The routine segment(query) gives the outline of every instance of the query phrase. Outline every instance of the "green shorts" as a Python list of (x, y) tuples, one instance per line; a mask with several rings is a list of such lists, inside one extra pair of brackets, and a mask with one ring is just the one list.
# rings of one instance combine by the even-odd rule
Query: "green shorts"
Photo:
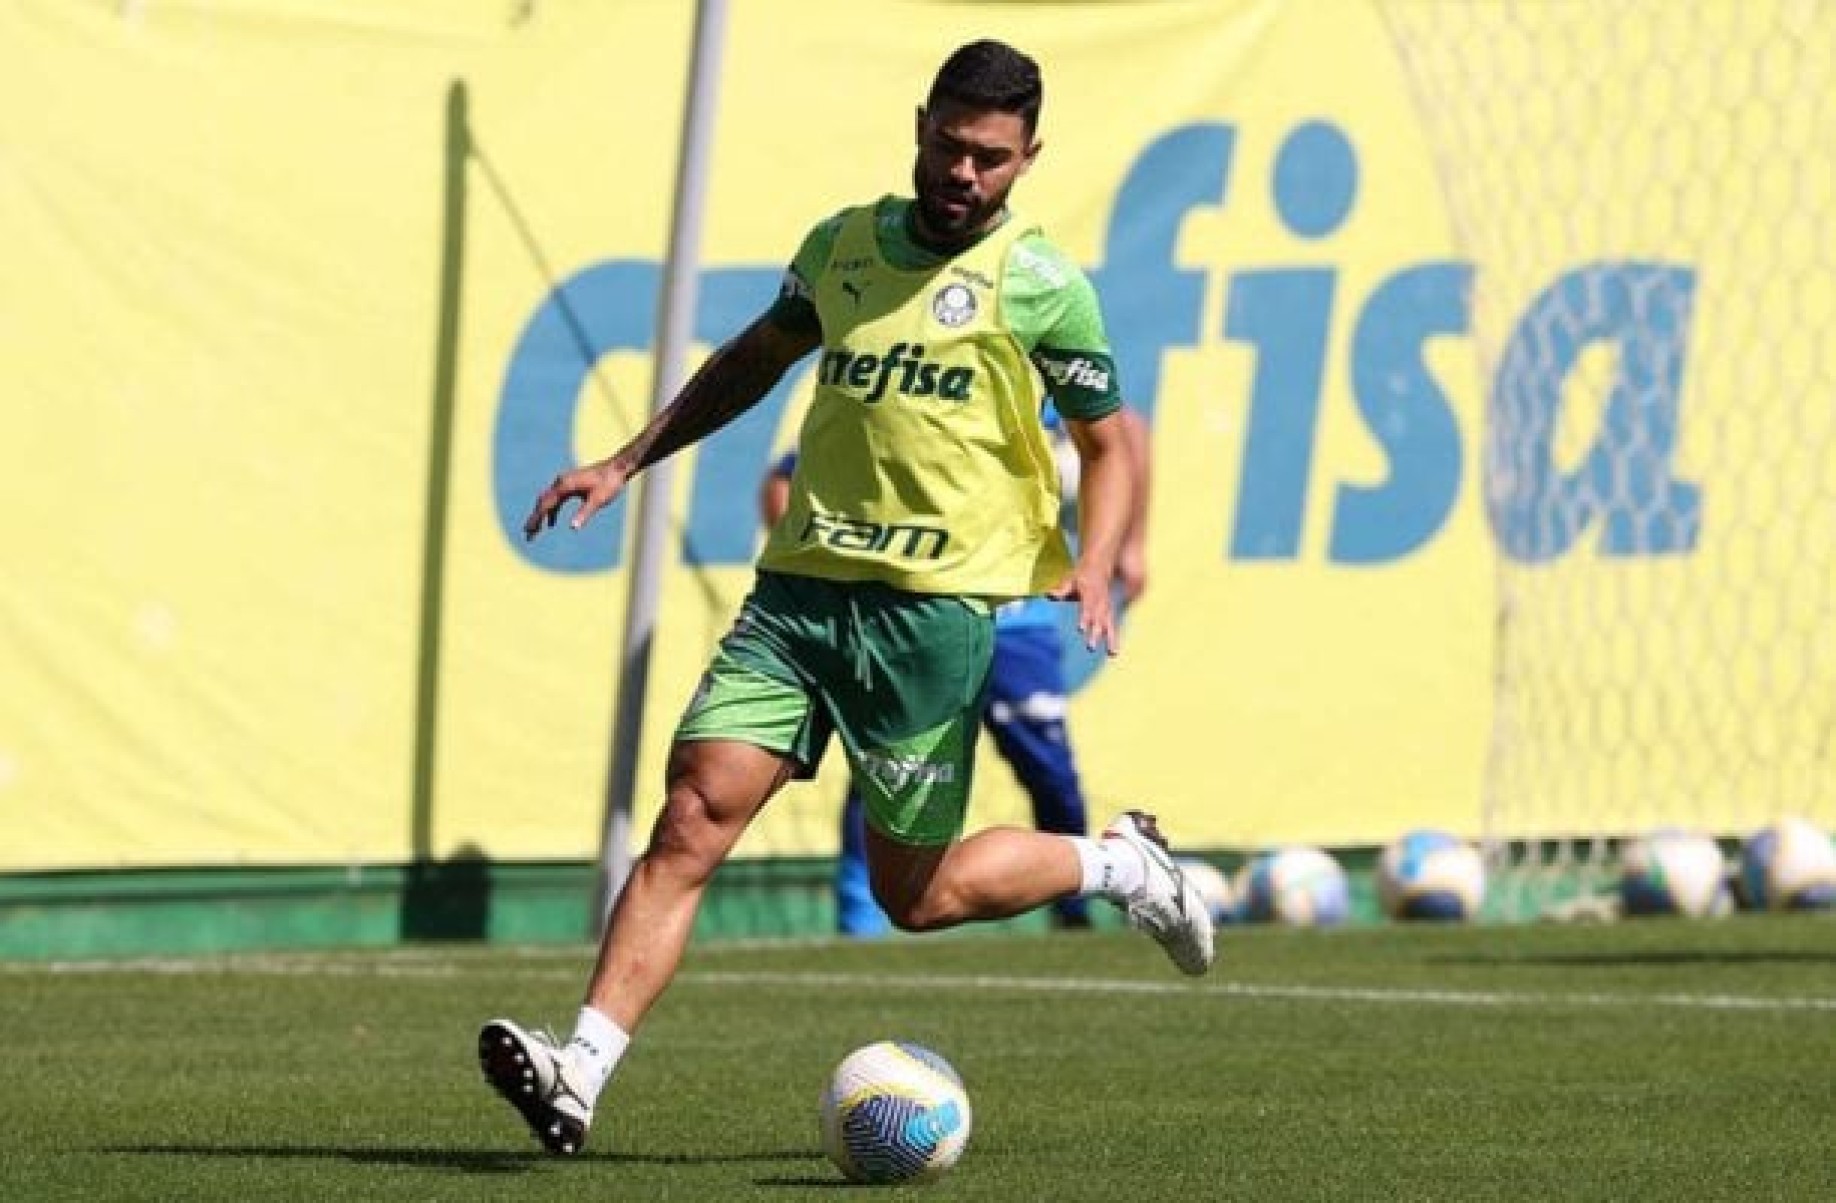
[(724, 637), (676, 730), (677, 740), (733, 739), (793, 758), (804, 778), (814, 774), (832, 733), (839, 734), (870, 823), (881, 833), (908, 844), (946, 844), (961, 834), (973, 773), (974, 753), (993, 649), (993, 611), (977, 598), (907, 593), (875, 582), (857, 583), (761, 572), (729, 633)]

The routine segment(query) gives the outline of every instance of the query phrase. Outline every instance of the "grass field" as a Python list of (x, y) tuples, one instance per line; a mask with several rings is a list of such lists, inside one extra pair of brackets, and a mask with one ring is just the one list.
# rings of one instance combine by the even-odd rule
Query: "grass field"
[(874, 945), (802, 944), (698, 947), (607, 1095), (586, 1157), (546, 1160), (479, 1078), (472, 1055), (475, 1028), (494, 1013), (570, 1028), (588, 950), (449, 946), (142, 964), (0, 965), (0, 1015), (10, 1040), (0, 1118), (0, 1199), (833, 1200), (844, 1187), (817, 1147), (816, 1100), (828, 1069), (853, 1046), (890, 1035), (928, 1043), (952, 1059), (969, 1084), (976, 1124), (966, 1159), (927, 1198), (996, 1200), (1276, 1199), (1281, 1200), (1669, 1199), (1818, 1200), (1836, 1198), (1836, 920), (1744, 917), (1713, 923), (1654, 921), (1606, 926), (1226, 931), (1219, 968), (1197, 984), (1177, 977), (1147, 942), (1124, 933), (906, 938)]

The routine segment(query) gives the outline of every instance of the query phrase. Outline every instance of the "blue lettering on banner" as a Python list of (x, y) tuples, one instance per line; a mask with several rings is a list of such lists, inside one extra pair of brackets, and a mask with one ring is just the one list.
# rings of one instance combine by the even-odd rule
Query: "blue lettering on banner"
[[(1255, 349), (1255, 359), (1235, 520), (1226, 556), (1237, 560), (1294, 559), (1298, 553), (1316, 435), (1337, 278), (1334, 268), (1303, 267), (1245, 271), (1231, 279), (1223, 334)], [(1291, 132), (1277, 152), (1273, 176), (1273, 198), (1277, 215), (1291, 233), (1310, 242), (1325, 239), (1342, 226), (1355, 201), (1358, 181), (1356, 159), (1348, 140), (1334, 126), (1308, 121)]]
[[(621, 351), (646, 351), (654, 344), (653, 309), (662, 274), (654, 262), (616, 261), (585, 269), (553, 291), (529, 322), (512, 355), (497, 415), (492, 463), (495, 510), (504, 537), (535, 566), (561, 573), (590, 573), (616, 568), (623, 559), (624, 497), (601, 519), (567, 538), (524, 541), (520, 527), (534, 497), (561, 466), (578, 461), (573, 441), (577, 406), (606, 401), (606, 394), (588, 387), (594, 366), (602, 356)], [(756, 485), (770, 454), (780, 416), (809, 364), (791, 371), (762, 403), (715, 439), (699, 444), (682, 549), (685, 562), (710, 565), (748, 563), (756, 546)], [(781, 273), (769, 268), (732, 268), (703, 272), (699, 285), (694, 337), (711, 345), (728, 338), (772, 301)], [(640, 421), (648, 408), (648, 397), (620, 396), (632, 422)]]
[(1422, 359), (1429, 339), (1465, 333), (1472, 268), (1460, 263), (1431, 263), (1397, 272), (1381, 283), (1363, 308), (1354, 331), (1351, 361), (1353, 395), (1367, 429), (1382, 447), (1391, 469), (1386, 480), (1376, 486), (1342, 482), (1337, 487), (1329, 559), (1340, 564), (1376, 564), (1400, 559), (1426, 544), (1439, 530), (1455, 505), (1462, 475), (1461, 438), (1453, 407)]
[[(1278, 563), (1306, 556), (1307, 506), (1317, 493), (1315, 454), (1327, 375), (1343, 354), (1356, 416), (1384, 459), (1381, 480), (1333, 480), (1322, 555), (1331, 564), (1377, 566), (1401, 561), (1431, 543), (1456, 506), (1472, 441), (1493, 539), (1506, 558), (1532, 564), (1571, 554), (1591, 532), (1598, 555), (1617, 557), (1687, 554), (1695, 547), (1703, 520), (1702, 488), (1675, 475), (1695, 274), (1687, 265), (1637, 260), (1592, 262), (1559, 272), (1514, 323), (1485, 398), (1484, 430), (1463, 434), (1448, 396), (1425, 361), (1432, 340), (1468, 336), (1474, 265), (1449, 260), (1404, 265), (1360, 297), (1347, 295), (1329, 255), (1310, 263), (1247, 266), (1225, 275), (1221, 337), (1253, 355), (1239, 480), (1219, 505), (1233, 507), (1223, 557), (1234, 562)], [(507, 366), (495, 424), (491, 486), (504, 538), (535, 567), (559, 573), (598, 572), (622, 563), (624, 521), (617, 511), (572, 537), (524, 542), (519, 529), (532, 497), (559, 467), (580, 460), (574, 441), (577, 408), (604, 396), (590, 386), (594, 365), (607, 354), (650, 350), (661, 268), (650, 261), (616, 260), (589, 266), (554, 288), (529, 319)], [(1123, 391), (1150, 419), (1160, 399), (1162, 361), (1169, 350), (1198, 347), (1211, 273), (1175, 262), (1183, 221), (1196, 208), (1225, 208), (1239, 136), (1230, 124), (1201, 122), (1174, 128), (1145, 147), (1120, 182), (1093, 281), (1102, 296)], [(680, 555), (690, 564), (741, 565), (755, 554), (756, 482), (774, 448), (781, 414), (814, 356), (751, 412), (697, 449)], [(1323, 249), (1355, 214), (1360, 180), (1356, 149), (1337, 125), (1310, 120), (1287, 132), (1270, 171), (1275, 214), (1294, 237)], [(700, 275), (694, 337), (708, 346), (727, 338), (771, 301), (783, 273), (778, 266), (710, 267)], [(1614, 375), (1598, 430), (1577, 467), (1559, 463), (1555, 446), (1567, 380), (1595, 347), (1614, 354)], [(1349, 312), (1350, 346), (1335, 349), (1331, 333)], [(629, 421), (641, 420), (648, 398), (625, 397)]]
[[(1695, 547), (1701, 524), (1701, 488), (1673, 478), (1689, 321), (1694, 297), (1695, 273), (1672, 264), (1626, 262), (1588, 265), (1571, 270), (1542, 293), (1519, 322), (1502, 358), (1490, 401), (1486, 448), (1492, 525), (1503, 551), (1514, 559), (1537, 563), (1565, 554), (1586, 528), (1602, 522), (1600, 552), (1616, 557), (1688, 552)], [(1554, 461), (1554, 441), (1562, 403), (1562, 386), (1586, 348), (1601, 342), (1617, 351), (1617, 367), (1598, 437), (1579, 468), (1565, 475)]]

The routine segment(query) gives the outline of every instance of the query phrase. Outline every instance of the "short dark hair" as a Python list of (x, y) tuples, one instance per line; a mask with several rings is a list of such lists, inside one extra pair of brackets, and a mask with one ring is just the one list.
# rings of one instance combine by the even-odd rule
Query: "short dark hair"
[(938, 70), (925, 104), (928, 110), (941, 101), (951, 101), (973, 108), (1019, 114), (1029, 135), (1036, 130), (1043, 101), (1043, 84), (1038, 65), (1031, 57), (1004, 43), (986, 38), (961, 46), (949, 56)]

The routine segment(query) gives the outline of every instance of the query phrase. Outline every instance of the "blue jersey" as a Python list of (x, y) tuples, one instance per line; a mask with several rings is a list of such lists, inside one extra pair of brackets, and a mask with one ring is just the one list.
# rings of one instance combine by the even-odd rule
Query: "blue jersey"
[(1060, 620), (1060, 613), (1066, 603), (1041, 596), (1031, 596), (1006, 603), (996, 608), (995, 613), (997, 628), (1002, 630), (1029, 628), (1056, 628)]

